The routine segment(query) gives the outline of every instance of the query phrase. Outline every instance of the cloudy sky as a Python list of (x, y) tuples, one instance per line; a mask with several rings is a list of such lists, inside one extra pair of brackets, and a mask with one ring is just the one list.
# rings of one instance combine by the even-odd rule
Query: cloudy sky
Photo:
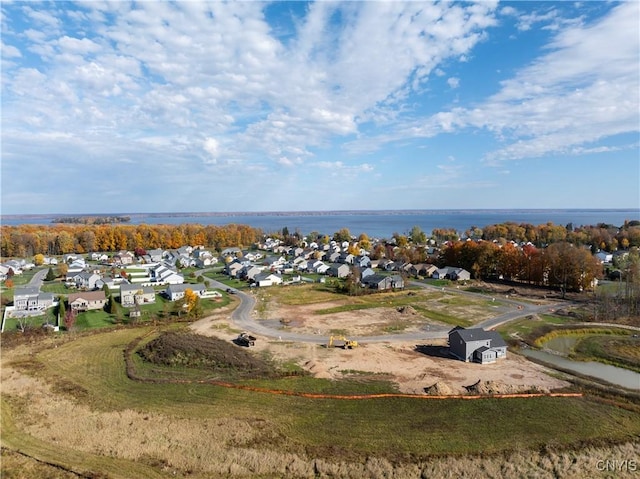
[(374, 209), (536, 208), (636, 208), (640, 206), (639, 134), (640, 130), (640, 10), (638, 2), (512, 2), (446, 3), (385, 1), (237, 3), (182, 1), (13, 2), (2, 0), (2, 106), (1, 209), (2, 214), (218, 211), (284, 211)]

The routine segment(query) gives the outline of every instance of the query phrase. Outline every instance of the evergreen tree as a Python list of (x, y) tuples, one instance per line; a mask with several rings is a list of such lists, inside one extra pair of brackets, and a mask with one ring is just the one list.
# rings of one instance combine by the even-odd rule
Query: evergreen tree
[(52, 268), (49, 268), (49, 269), (45, 278), (46, 281), (52, 281), (56, 279), (56, 276)]
[(118, 310), (116, 302), (114, 297), (112, 296), (114, 295), (110, 295), (109, 298), (109, 313), (114, 315), (118, 313)]
[(65, 302), (64, 297), (60, 296), (59, 299), (58, 314), (58, 318), (64, 318), (66, 313)]

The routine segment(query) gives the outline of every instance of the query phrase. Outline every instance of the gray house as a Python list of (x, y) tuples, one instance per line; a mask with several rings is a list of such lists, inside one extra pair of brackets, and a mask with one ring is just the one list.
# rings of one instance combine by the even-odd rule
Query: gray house
[(148, 287), (137, 284), (120, 284), (120, 300), (123, 307), (132, 307), (136, 305), (155, 303), (155, 291), (153, 287)]
[(15, 288), (13, 299), (15, 310), (20, 311), (42, 311), (53, 306), (53, 293), (44, 293), (40, 292), (38, 287), (28, 287)]
[(480, 328), (472, 328), (466, 329), (461, 327), (457, 327), (449, 331), (449, 340), (450, 354), (465, 362), (474, 361), (482, 364), (491, 363), (506, 357), (507, 345), (499, 334), (494, 331), (486, 331)]
[(361, 283), (369, 288), (379, 290), (396, 289), (400, 289), (404, 288), (404, 280), (400, 275), (396, 275), (386, 276), (378, 274), (374, 274), (361, 277)]
[(326, 272), (331, 276), (342, 278), (346, 278), (350, 272), (350, 267), (346, 264), (333, 264)]

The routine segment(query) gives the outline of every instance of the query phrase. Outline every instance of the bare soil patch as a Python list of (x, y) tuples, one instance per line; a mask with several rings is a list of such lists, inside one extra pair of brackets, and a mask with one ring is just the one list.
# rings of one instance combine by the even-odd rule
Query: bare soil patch
[[(435, 384), (439, 383), (448, 390), (448, 394), (462, 394), (468, 391), (464, 388), (480, 381), (493, 381), (495, 388), (498, 382), (502, 384), (501, 391), (505, 393), (533, 390), (548, 391), (569, 386), (569, 383), (550, 376), (550, 370), (513, 353), (508, 353), (507, 358), (492, 364), (464, 363), (449, 356), (446, 340), (433, 341), (428, 344), (416, 344), (408, 342), (390, 342), (363, 344), (354, 349), (328, 348), (324, 345), (281, 341), (259, 335), (255, 347), (250, 348), (250, 352), (256, 353), (266, 351), (276, 360), (286, 362), (293, 361), (316, 378), (335, 379), (362, 378), (367, 373), (374, 377), (393, 380), (401, 393), (424, 394)], [(231, 342), (237, 335), (217, 322), (206, 328), (206, 319), (196, 326), (199, 333), (218, 337)], [(364, 331), (367, 326), (367, 315), (358, 317)], [(358, 316), (372, 311), (367, 310), (340, 314)]]

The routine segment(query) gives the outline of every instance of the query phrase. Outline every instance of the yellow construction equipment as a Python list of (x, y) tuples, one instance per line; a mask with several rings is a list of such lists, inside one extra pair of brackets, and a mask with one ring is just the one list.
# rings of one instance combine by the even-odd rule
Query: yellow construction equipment
[(358, 342), (354, 340), (350, 340), (348, 339), (344, 336), (331, 336), (329, 342), (328, 346), (329, 348), (334, 347), (334, 341), (342, 341), (343, 343), (341, 347), (344, 349), (352, 349), (358, 347)]

